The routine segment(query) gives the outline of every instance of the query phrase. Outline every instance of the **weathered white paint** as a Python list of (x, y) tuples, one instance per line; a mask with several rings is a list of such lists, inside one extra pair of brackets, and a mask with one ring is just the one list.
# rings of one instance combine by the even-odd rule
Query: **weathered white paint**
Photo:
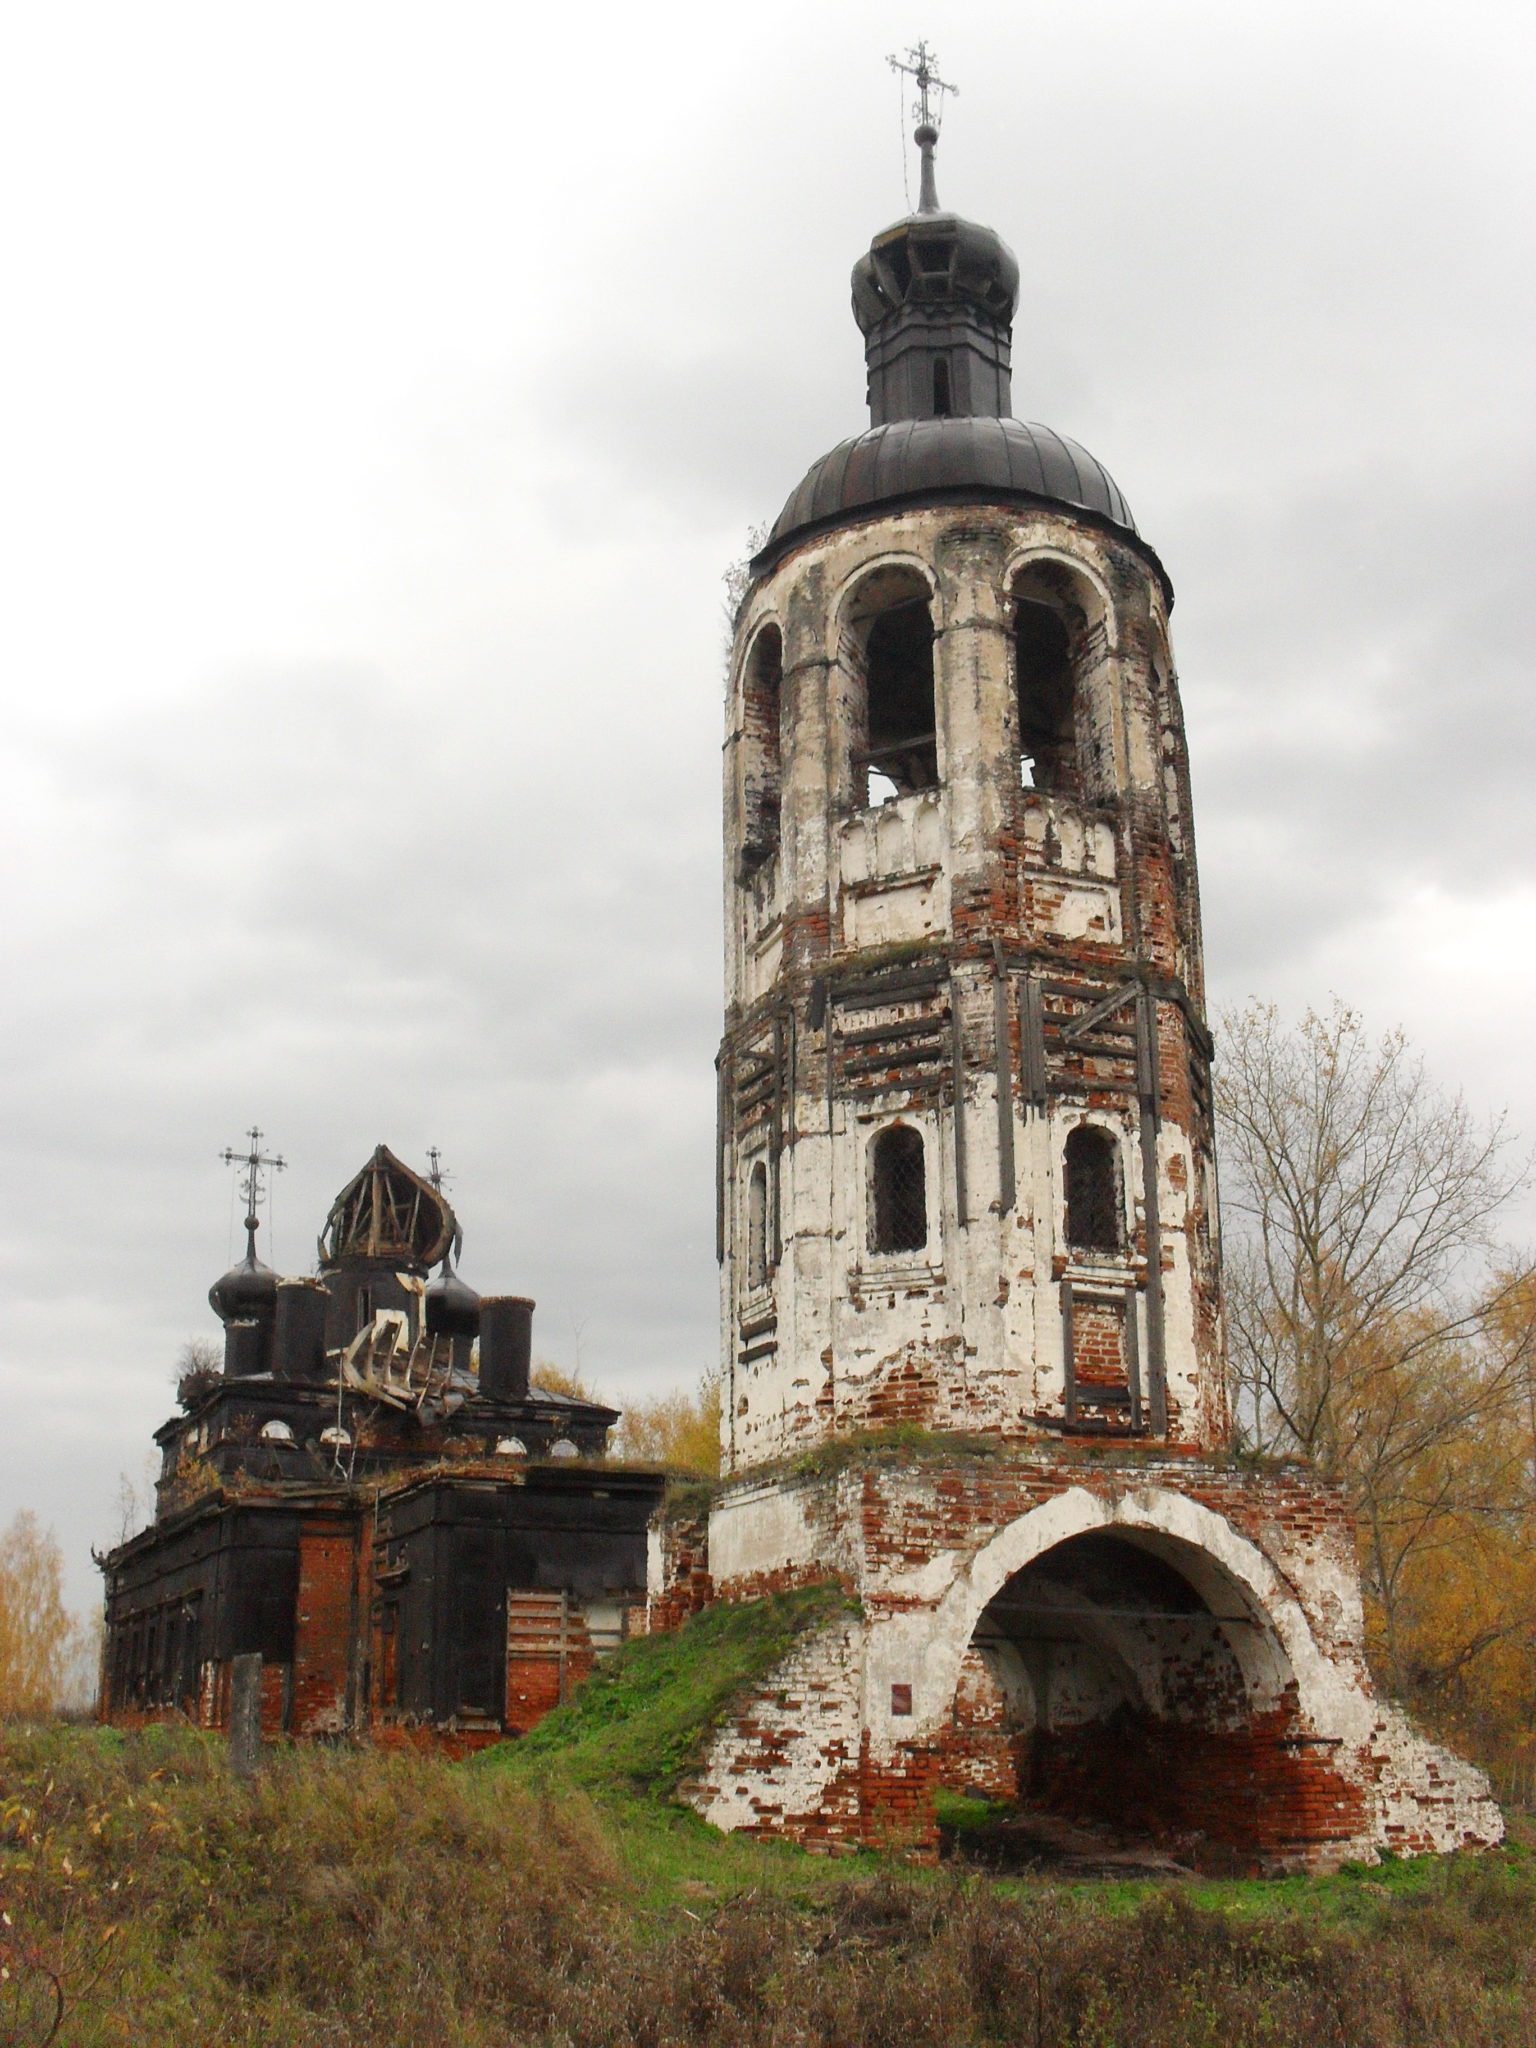
[[(1357, 1851), (1499, 1838), (1484, 1782), (1374, 1699), (1365, 1666), (1358, 1577), (1348, 1542), (1309, 1535), (1285, 1488), (1249, 1487), (1242, 1532), (1184, 1489), (1227, 1432), (1216, 1266), (1215, 1174), (1209, 1131), (1186, 1083), (1204, 990), (1184, 738), (1161, 579), (1144, 552), (1064, 508), (946, 504), (885, 513), (806, 540), (751, 589), (738, 625), (728, 700), (724, 793), (727, 1050), (747, 1077), (744, 1106), (725, 1117), (721, 1311), (727, 1487), (711, 1514), (709, 1571), (725, 1595), (833, 1572), (859, 1592), (869, 1615), (800, 1646), (746, 1719), (717, 1738), (695, 1796), (702, 1812), (730, 1827), (845, 1808), (860, 1740), (877, 1762), (941, 1736), (986, 1603), (1021, 1570), (1073, 1535), (1110, 1531), (1173, 1562), (1222, 1623), (1217, 1649), (1198, 1626), (1107, 1613), (1063, 1659), (1043, 1707), (1019, 1659), (997, 1658), (1008, 1697), (1056, 1725), (1102, 1716), (1121, 1697), (1157, 1716), (1229, 1727), (1293, 1697), (1303, 1738), (1323, 1741), (1373, 1804)], [(1145, 980), (1162, 1110), (1150, 1151), (1158, 1223), (1168, 1442), (1185, 1460), (1124, 1444), (1115, 1484), (1072, 1486), (1004, 1526), (892, 1547), (869, 1540), (858, 1474), (786, 1477), (794, 1454), (894, 1417), (1038, 1446), (1044, 1464), (1068, 1397), (1062, 1310), (1127, 1360), (1132, 1331), (1146, 1394), (1154, 1337), (1140, 1103), (1096, 1069), (1031, 1104), (998, 1021), (998, 929), (1041, 978), (1081, 975), (1087, 999)], [(934, 627), (937, 788), (870, 806), (853, 766), (867, 632), (880, 604), (924, 593)], [(1023, 790), (1010, 627), (1018, 591), (1065, 605), (1074, 625), (1077, 791)], [(921, 957), (943, 964), (941, 985), (853, 1013), (851, 1029), (900, 1035), (902, 1061), (878, 1051), (834, 1086), (816, 980)], [(1121, 1166), (1123, 1250), (1102, 1256), (1067, 1245), (1062, 1152), (1072, 1126), (1086, 1118), (1111, 1134)], [(922, 1249), (885, 1256), (870, 1244), (870, 1141), (898, 1118), (924, 1139), (928, 1232)], [(778, 745), (747, 680), (756, 636), (771, 624), (783, 640)], [(781, 1255), (766, 1279), (750, 1271), (750, 1177), (770, 1175)], [(1002, 980), (1004, 1022), (1012, 1032), (1018, 991)], [(912, 1688), (912, 1714), (893, 1711), (893, 1688)], [(1013, 1083), (999, 1102), (999, 1056)]]
[[(1147, 668), (1152, 648), (1167, 663), (1161, 591), (1145, 560), (1064, 510), (940, 507), (892, 513), (807, 542), (751, 592), (737, 632), (725, 757), (727, 1007), (737, 1017), (764, 1001), (790, 967), (783, 935), (797, 917), (824, 919), (835, 959), (950, 935), (957, 877), (972, 883), (997, 867), (997, 837), (1017, 809), (1028, 856), (1018, 878), (1026, 920), (1042, 936), (1103, 948), (1112, 980), (1117, 949), (1134, 944), (1125, 917), (1131, 853), (1107, 805), (1166, 804), (1162, 759)], [(870, 1420), (886, 1382), (921, 1357), (946, 1361), (929, 1422), (940, 1428), (1021, 1430), (1028, 1415), (1061, 1407), (1059, 1143), (1067, 1124), (1009, 1102), (1017, 1199), (1002, 1206), (991, 968), (983, 961), (957, 970), (955, 988), (970, 1055), (963, 1102), (966, 1214), (959, 1213), (955, 1112), (946, 1106), (906, 1112), (924, 1127), (932, 1218), (923, 1274), (896, 1296), (871, 1288), (864, 1164), (871, 1132), (904, 1109), (900, 1089), (877, 1101), (829, 1100), (823, 1072), (794, 1075), (778, 1178), (782, 1256), (772, 1282), (776, 1325), (767, 1343), (743, 1338), (743, 1321), (761, 1321), (761, 1304), (747, 1299), (740, 1191), (763, 1138), (751, 1130), (727, 1141), (727, 1240), (722, 1278), (725, 1454), (731, 1469), (748, 1469)], [(940, 786), (869, 808), (850, 783), (847, 756), (861, 632), (880, 591), (928, 589), (933, 617)], [(1017, 738), (1008, 629), (1012, 578), (1022, 572), (1071, 574), (1092, 650), (1079, 673), (1079, 719), (1089, 785), (1080, 796), (1017, 790)], [(1159, 1197), (1165, 1256), (1165, 1353), (1175, 1438), (1205, 1444), (1220, 1434), (1222, 1407), (1214, 1322), (1194, 1312), (1199, 1276), (1186, 1253), (1196, 1178), (1190, 1134), (1168, 1120), (1159, 1137)], [(771, 622), (783, 636), (779, 851), (745, 879), (736, 862), (763, 757), (746, 724), (745, 683), (757, 634)], [(1132, 1228), (1140, 1218), (1134, 1108), (1123, 1117)], [(1118, 1274), (1144, 1295), (1145, 1274), (1129, 1249)], [(908, 1005), (907, 1023), (943, 1008), (939, 1001)], [(1145, 1299), (1137, 1308), (1145, 1370)]]
[[(1298, 1731), (1327, 1745), (1339, 1773), (1367, 1793), (1367, 1822), (1358, 1837), (1332, 1850), (1373, 1861), (1382, 1847), (1447, 1849), (1499, 1841), (1503, 1823), (1482, 1774), (1423, 1737), (1403, 1715), (1374, 1698), (1365, 1665), (1358, 1581), (1348, 1552), (1296, 1529), (1294, 1513), (1269, 1519), (1260, 1543), (1200, 1501), (1165, 1484), (1139, 1484), (1133, 1468), (1111, 1489), (1072, 1486), (998, 1529), (977, 1528), (975, 1542), (910, 1560), (868, 1550), (859, 1542), (862, 1479), (852, 1468), (832, 1476), (775, 1484), (741, 1480), (726, 1491), (711, 1523), (711, 1558), (724, 1589), (764, 1568), (806, 1577), (836, 1569), (862, 1598), (867, 1618), (855, 1629), (841, 1624), (824, 1650), (796, 1649), (792, 1684), (773, 1676), (749, 1718), (758, 1728), (766, 1715), (796, 1761), (773, 1781), (785, 1813), (816, 1813), (816, 1788), (836, 1775), (814, 1732), (800, 1729), (807, 1673), (815, 1671), (816, 1726), (858, 1724), (876, 1764), (898, 1758), (907, 1744), (942, 1741), (976, 1629), (989, 1603), (1029, 1566), (1072, 1538), (1098, 1532), (1123, 1536), (1177, 1568), (1213, 1615), (1230, 1619), (1218, 1631), (1239, 1682), (1226, 1711), (1213, 1721), (1205, 1699), (1196, 1711), (1201, 1725), (1235, 1727), (1293, 1697)], [(1148, 1628), (1113, 1612), (1053, 1664), (1047, 1717), (1055, 1728), (1103, 1717), (1120, 1698), (1166, 1719), (1185, 1716), (1180, 1673), (1199, 1666), (1208, 1626)], [(739, 1732), (727, 1727), (712, 1744), (699, 1809), (726, 1826), (754, 1797)], [(910, 1506), (932, 1476), (881, 1479), (893, 1510)], [(1021, 1665), (1008, 1675), (1026, 1726), (1037, 1712)], [(892, 1712), (894, 1687), (911, 1688), (911, 1715)], [(1247, 1491), (1261, 1505), (1265, 1485), (1256, 1479)]]

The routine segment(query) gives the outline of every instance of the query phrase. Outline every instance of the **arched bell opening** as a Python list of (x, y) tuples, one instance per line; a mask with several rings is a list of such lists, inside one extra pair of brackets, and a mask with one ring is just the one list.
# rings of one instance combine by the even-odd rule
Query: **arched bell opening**
[(1084, 697), (1085, 682), (1106, 648), (1106, 611), (1098, 590), (1087, 577), (1056, 558), (1036, 557), (1026, 562), (1010, 580), (1010, 658), (1013, 676), (1013, 708), (1020, 783), (1024, 789), (1069, 797), (1101, 798), (1107, 792), (1090, 787), (1095, 778), (1085, 774), (1084, 754), (1089, 722)]
[(940, 785), (935, 686), (935, 632), (931, 590), (925, 577), (912, 567), (895, 563), (872, 572), (859, 583), (844, 608), (838, 660), (847, 677), (849, 729), (849, 794), (853, 808), (875, 807)]
[(1224, 1566), (1194, 1545), (1149, 1531), (1101, 1529), (1069, 1537), (1009, 1578), (982, 1611), (962, 1665), (944, 1752), (946, 1788), (1002, 1802), (1018, 1814), (1000, 1830), (1024, 1845), (1071, 1844), (1076, 1835), (1150, 1843), (1185, 1860), (1220, 1864), (1285, 1862), (1358, 1828), (1358, 1798), (1333, 1774), (1331, 1745), (1298, 1729), (1296, 1676), (1275, 1628), (1249, 1592)]
[(741, 693), (742, 769), (742, 840), (738, 861), (739, 876), (746, 881), (777, 853), (781, 841), (783, 681), (783, 644), (779, 626), (769, 623), (758, 632), (743, 667)]

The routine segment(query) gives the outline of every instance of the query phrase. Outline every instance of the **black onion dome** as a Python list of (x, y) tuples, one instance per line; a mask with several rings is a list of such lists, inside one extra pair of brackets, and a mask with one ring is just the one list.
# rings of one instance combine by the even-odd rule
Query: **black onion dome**
[(838, 445), (814, 463), (781, 510), (763, 551), (766, 556), (801, 531), (908, 500), (963, 494), (1061, 504), (1084, 511), (1135, 537), (1135, 523), (1125, 498), (1103, 465), (1079, 444), (1045, 426), (1009, 418), (973, 416), (892, 420)]
[(209, 1291), (208, 1301), (223, 1322), (244, 1321), (271, 1314), (276, 1306), (277, 1274), (256, 1257), (253, 1240), (249, 1243), (245, 1258), (221, 1277)]
[(445, 1256), (440, 1273), (427, 1283), (422, 1297), (427, 1331), (437, 1334), (473, 1337), (478, 1331), (481, 1297), (455, 1272), (449, 1259)]

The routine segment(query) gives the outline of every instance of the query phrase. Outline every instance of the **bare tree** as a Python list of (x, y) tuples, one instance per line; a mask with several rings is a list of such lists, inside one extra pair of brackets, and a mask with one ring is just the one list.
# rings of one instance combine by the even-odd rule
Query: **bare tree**
[(1338, 1002), (1287, 1029), (1273, 1007), (1256, 1003), (1225, 1018), (1217, 1094), (1222, 1142), (1230, 1391), (1239, 1434), (1259, 1450), (1301, 1455), (1347, 1488), (1359, 1519), (1369, 1589), (1379, 1602), (1393, 1677), (1402, 1669), (1396, 1635), (1398, 1592), (1436, 1544), (1455, 1541), (1478, 1516), (1507, 1515), (1524, 1433), (1506, 1427), (1530, 1395), (1529, 1343), (1511, 1340), (1511, 1309), (1529, 1289), (1531, 1266), (1500, 1248), (1500, 1228), (1526, 1178), (1501, 1117), (1479, 1122), (1461, 1098), (1436, 1089), (1399, 1031), (1372, 1042), (1356, 1014)]
[(1510, 1142), (1502, 1117), (1479, 1123), (1462, 1099), (1436, 1090), (1399, 1031), (1372, 1044), (1355, 1012), (1336, 1002), (1325, 1017), (1309, 1011), (1296, 1028), (1286, 1029), (1273, 1006), (1255, 1003), (1225, 1018), (1218, 1089), (1227, 1236), (1228, 1316), (1234, 1407), (1245, 1433), (1262, 1448), (1298, 1450), (1329, 1474), (1349, 1469), (1358, 1446), (1355, 1394), (1361, 1378), (1431, 1359), (1446, 1343), (1477, 1332), (1502, 1296), (1519, 1286), (1519, 1264), (1491, 1294), (1488, 1283), (1502, 1218), (1528, 1174), (1509, 1160)]
[(752, 525), (747, 529), (744, 555), (730, 564), (722, 574), (722, 605), (725, 649), (728, 657), (741, 607), (752, 583), (751, 562), (766, 544), (769, 530), (765, 525)]
[(218, 1383), (223, 1378), (223, 1352), (212, 1340), (200, 1337), (187, 1340), (180, 1349), (172, 1375), (178, 1401), (183, 1408), (190, 1408), (200, 1395)]

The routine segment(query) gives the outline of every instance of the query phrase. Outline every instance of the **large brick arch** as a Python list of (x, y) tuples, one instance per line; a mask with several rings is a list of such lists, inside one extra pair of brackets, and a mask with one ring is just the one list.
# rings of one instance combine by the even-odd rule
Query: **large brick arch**
[[(1273, 1708), (1292, 1684), (1296, 1710), (1303, 1725), (1332, 1729), (1340, 1717), (1340, 1672), (1321, 1654), (1306, 1616), (1283, 1576), (1263, 1551), (1216, 1512), (1182, 1494), (1156, 1488), (1136, 1489), (1111, 1499), (1075, 1486), (998, 1530), (961, 1568), (927, 1620), (914, 1706), (915, 1734), (938, 1727), (952, 1707), (963, 1659), (985, 1607), (1018, 1572), (1074, 1536), (1095, 1532), (1136, 1536), (1178, 1568), (1215, 1611), (1217, 1601), (1237, 1599), (1259, 1627), (1225, 1631), (1245, 1680), (1252, 1712)], [(871, 1651), (878, 1659), (881, 1628), (872, 1631)], [(891, 1650), (906, 1663), (902, 1650), (892, 1639)], [(906, 1633), (898, 1621), (892, 1637)]]

